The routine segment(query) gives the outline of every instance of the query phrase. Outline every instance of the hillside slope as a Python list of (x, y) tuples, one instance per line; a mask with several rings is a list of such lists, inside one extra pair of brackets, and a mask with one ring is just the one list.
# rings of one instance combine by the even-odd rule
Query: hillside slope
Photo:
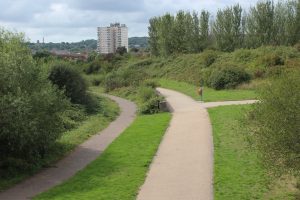
[(241, 49), (230, 53), (208, 50), (198, 54), (186, 54), (174, 55), (166, 58), (162, 57), (144, 57), (140, 58), (134, 57), (123, 59), (118, 62), (118, 70), (122, 70), (126, 69), (144, 74), (144, 77), (153, 78), (163, 78), (176, 80), (198, 85), (202, 79), (206, 84), (210, 76), (213, 71), (219, 70), (231, 67), (243, 69), (250, 74), (252, 80), (260, 80), (275, 76), (283, 71), (292, 70), (300, 70), (300, 51), (292, 47), (281, 47), (263, 47), (256, 49)]

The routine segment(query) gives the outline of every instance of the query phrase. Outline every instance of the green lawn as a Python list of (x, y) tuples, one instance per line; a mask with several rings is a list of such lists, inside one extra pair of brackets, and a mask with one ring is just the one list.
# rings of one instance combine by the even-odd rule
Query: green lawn
[(103, 154), (85, 168), (70, 179), (62, 184), (34, 198), (36, 200), (72, 199), (88, 200), (92, 199), (115, 200), (122, 200), (135, 199), (138, 189), (143, 183), (150, 164), (155, 154), (166, 129), (169, 123), (171, 117), (169, 113), (161, 113), (163, 114), (147, 115), (138, 116), (131, 126), (124, 131), (103, 153)]
[(250, 105), (245, 105), (241, 106), (225, 106), (208, 109), (213, 128), (214, 148), (214, 196), (216, 200), (241, 200), (264, 199), (283, 200), (293, 199), (293, 189), (291, 187), (293, 180), (287, 178), (283, 179), (272, 178), (268, 176), (269, 172), (264, 168), (258, 156), (258, 154), (254, 149), (250, 148), (245, 135), (241, 120), (243, 117), (245, 112), (252, 108)]
[[(50, 165), (58, 160), (64, 156), (78, 145), (85, 141), (86, 139), (102, 130), (109, 125), (109, 123), (115, 119), (119, 112), (118, 105), (113, 101), (103, 97), (99, 97), (101, 101), (101, 105), (102, 109), (96, 114), (91, 115), (86, 118), (78, 127), (69, 131), (65, 132), (62, 136), (57, 142), (55, 146), (50, 153), (46, 155), (45, 159), (42, 162), (41, 166), (37, 166), (35, 169), (18, 171), (17, 170), (12, 174), (8, 176), (0, 176), (0, 191), (5, 189), (38, 172), (43, 167)], [(98, 91), (94, 90), (98, 96), (99, 95)]]
[[(254, 99), (256, 98), (256, 94), (254, 90), (230, 89), (232, 90), (222, 90), (218, 91), (210, 88), (204, 87), (203, 98), (204, 102), (224, 101), (235, 100), (241, 100)], [(197, 90), (199, 87), (189, 84), (185, 82), (181, 82), (167, 79), (161, 79), (158, 81), (161, 87), (178, 91), (190, 96), (196, 100), (200, 100), (200, 96), (197, 94)]]

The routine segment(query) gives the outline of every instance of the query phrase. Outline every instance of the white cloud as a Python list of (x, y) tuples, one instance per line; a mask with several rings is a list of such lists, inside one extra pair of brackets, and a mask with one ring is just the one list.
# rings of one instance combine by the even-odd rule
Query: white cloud
[(129, 36), (147, 36), (147, 31), (148, 21), (152, 16), (162, 15), (167, 12), (174, 14), (179, 10), (187, 10), (200, 12), (203, 9), (210, 11), (211, 13), (215, 13), (218, 9), (238, 3), (245, 7), (255, 4), (256, 1), (240, 0), (226, 0), (222, 1), (216, 0), (150, 0), (13, 0), (0, 0), (0, 7), (4, 9), (0, 13), (0, 26), (11, 29), (15, 29), (24, 32), (32, 41), (41, 40), (44, 36), (46, 42), (74, 41), (78, 41), (92, 38), (96, 39), (96, 26), (106, 26), (113, 22), (119, 22), (127, 24), (129, 28)]

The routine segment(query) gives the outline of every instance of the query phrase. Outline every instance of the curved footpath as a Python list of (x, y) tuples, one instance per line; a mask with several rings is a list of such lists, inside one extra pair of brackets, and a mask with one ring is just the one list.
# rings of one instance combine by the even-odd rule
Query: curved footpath
[(166, 89), (158, 88), (158, 92), (165, 96), (171, 111), (174, 113), (169, 127), (159, 147), (157, 154), (152, 163), (144, 184), (141, 188), (137, 198), (139, 200), (213, 200), (213, 151), (212, 128), (206, 108), (210, 107), (214, 107), (222, 105), (229, 105), (253, 103), (257, 101), (236, 101), (224, 102), (200, 103), (181, 93)]
[(213, 172), (213, 152), (212, 131), (208, 114), (205, 108), (199, 105), (199, 103), (185, 95), (168, 89), (158, 88), (157, 90), (163, 95), (171, 108), (173, 116), (169, 127), (159, 147), (157, 154), (152, 163), (145, 182), (138, 195), (138, 200), (208, 200), (213, 199), (212, 174)]
[(113, 140), (121, 134), (131, 123), (135, 119), (136, 108), (135, 104), (131, 102), (121, 98), (109, 95), (104, 95), (118, 103), (121, 109), (121, 113), (118, 118), (114, 121), (105, 129), (98, 134), (93, 136), (82, 144), (80, 145), (67, 156), (58, 162), (54, 167), (43, 170), (39, 173), (28, 179), (5, 191), (0, 194), (0, 199), (7, 200), (25, 200), (29, 199), (38, 194), (49, 189), (54, 186), (59, 184), (71, 177), (77, 172), (82, 169), (88, 164), (99, 156)]

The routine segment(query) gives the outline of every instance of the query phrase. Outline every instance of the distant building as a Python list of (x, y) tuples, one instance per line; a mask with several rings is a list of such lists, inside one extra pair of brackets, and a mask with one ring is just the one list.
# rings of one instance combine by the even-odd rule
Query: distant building
[(103, 54), (115, 53), (118, 47), (120, 47), (124, 46), (127, 50), (128, 52), (128, 29), (125, 24), (115, 23), (114, 24), (110, 24), (110, 26), (108, 27), (99, 27), (97, 28), (98, 36), (97, 49), (98, 53)]

